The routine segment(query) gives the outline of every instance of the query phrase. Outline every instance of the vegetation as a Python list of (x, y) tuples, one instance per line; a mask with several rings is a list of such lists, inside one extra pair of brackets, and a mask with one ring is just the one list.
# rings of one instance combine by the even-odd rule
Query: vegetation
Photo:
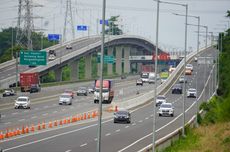
[(123, 31), (119, 28), (117, 23), (120, 16), (111, 16), (109, 20), (108, 19), (109, 24), (108, 22), (108, 27), (105, 31), (105, 34), (112, 35), (122, 35), (123, 33)]
[[(230, 76), (229, 78), (230, 72), (230, 28), (224, 33), (220, 33), (223, 39), (223, 47), (217, 47), (223, 52), (220, 52), (219, 68), (220, 72), (219, 79), (219, 87), (217, 91), (217, 96), (213, 97), (209, 102), (205, 102), (199, 107), (204, 110), (205, 114), (203, 118), (199, 116), (200, 127), (193, 129), (186, 129), (186, 133), (187, 137), (182, 139), (182, 137), (171, 146), (164, 150), (164, 152), (198, 152), (196, 151), (203, 152), (215, 152), (219, 151), (224, 152), (230, 152)], [(227, 11), (227, 16), (225, 16), (230, 18), (230, 11)]]
[[(13, 58), (12, 57), (12, 56), (16, 57), (16, 52), (20, 51), (21, 49), (26, 50), (26, 48), (27, 47), (23, 46), (16, 45), (16, 28), (12, 27), (8, 27), (10, 28), (2, 29), (2, 31), (0, 33), (0, 63), (2, 63), (7, 61)], [(38, 33), (34, 32), (32, 33), (32, 37), (33, 49), (36, 50), (40, 50), (41, 48), (41, 38), (43, 35), (43, 48), (46, 48), (50, 46), (55, 44), (55, 42), (52, 42), (48, 41), (47, 37), (45, 37), (43, 33)], [(13, 49), (13, 53), (12, 51)]]

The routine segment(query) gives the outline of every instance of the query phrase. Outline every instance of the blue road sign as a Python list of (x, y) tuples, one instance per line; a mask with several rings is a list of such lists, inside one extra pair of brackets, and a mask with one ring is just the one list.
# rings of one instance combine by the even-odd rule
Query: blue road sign
[(53, 41), (59, 41), (61, 36), (60, 34), (48, 34), (48, 40)]
[(87, 31), (87, 26), (85, 25), (78, 25), (77, 28), (78, 31)]
[[(107, 25), (109, 25), (109, 21), (107, 20), (105, 20), (105, 25), (109, 26)], [(101, 19), (100, 22), (101, 25), (103, 23)]]

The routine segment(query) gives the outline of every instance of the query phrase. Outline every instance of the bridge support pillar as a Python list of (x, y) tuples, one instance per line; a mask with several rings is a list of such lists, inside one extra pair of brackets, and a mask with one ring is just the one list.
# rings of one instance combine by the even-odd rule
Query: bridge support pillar
[(79, 79), (79, 62), (77, 61), (72, 61), (74, 62), (70, 62), (69, 65), (71, 73), (70, 74), (70, 79), (71, 81), (75, 81)]
[(125, 47), (124, 48), (124, 73), (125, 73), (129, 74), (130, 72), (130, 60), (129, 62), (130, 50), (131, 48), (127, 46)]
[(62, 81), (62, 68), (57, 68), (59, 69), (54, 70), (55, 76), (56, 81), (58, 82)]
[[(109, 63), (108, 62), (107, 67), (108, 75), (113, 75), (113, 64)], [(108, 56), (113, 56), (113, 47), (109, 47), (108, 50)]]
[(119, 46), (117, 47), (116, 48), (116, 73), (120, 75), (122, 74), (122, 48), (123, 47)]
[(92, 55), (91, 54), (85, 57), (85, 77), (86, 79), (90, 79), (92, 75), (92, 64), (91, 59), (92, 61)]
[(141, 66), (142, 68), (142, 63), (137, 63), (137, 71), (138, 73), (142, 72)]

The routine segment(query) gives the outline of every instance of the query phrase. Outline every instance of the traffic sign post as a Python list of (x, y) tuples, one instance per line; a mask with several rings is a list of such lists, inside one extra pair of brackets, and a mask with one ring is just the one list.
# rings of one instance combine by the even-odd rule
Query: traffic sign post
[[(107, 20), (105, 20), (104, 24), (108, 26), (109, 25), (109, 21)], [(100, 20), (100, 24), (104, 23), (102, 22), (104, 21)]]
[(86, 25), (78, 25), (77, 28), (78, 31), (87, 31), (88, 29)]
[(59, 41), (61, 37), (61, 35), (59, 34), (48, 34), (48, 40), (51, 41)]
[(23, 65), (30, 65), (34, 66), (43, 65), (47, 65), (47, 55), (46, 51), (27, 51), (21, 50), (20, 53), (20, 64)]

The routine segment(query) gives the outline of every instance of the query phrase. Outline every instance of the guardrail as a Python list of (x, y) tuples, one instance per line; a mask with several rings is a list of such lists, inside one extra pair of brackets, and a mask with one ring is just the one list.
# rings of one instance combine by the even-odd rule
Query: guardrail
[[(105, 108), (111, 109), (115, 109), (115, 107), (121, 108), (125, 108), (130, 109), (134, 107), (145, 103), (149, 101), (153, 100), (154, 96), (154, 90), (150, 91), (149, 92), (142, 95), (140, 95), (135, 98), (129, 100), (125, 102), (117, 103), (112, 103), (112, 105)], [(179, 64), (177, 67), (168, 78), (165, 83), (162, 84), (158, 86), (157, 90), (157, 94), (159, 94), (169, 87), (174, 81), (177, 77), (176, 76), (183, 70), (184, 62), (184, 58)], [(186, 61), (187, 62), (191, 60), (196, 54), (196, 52), (193, 52), (187, 56)], [(199, 53), (205, 50), (205, 48), (202, 48), (199, 52)]]

